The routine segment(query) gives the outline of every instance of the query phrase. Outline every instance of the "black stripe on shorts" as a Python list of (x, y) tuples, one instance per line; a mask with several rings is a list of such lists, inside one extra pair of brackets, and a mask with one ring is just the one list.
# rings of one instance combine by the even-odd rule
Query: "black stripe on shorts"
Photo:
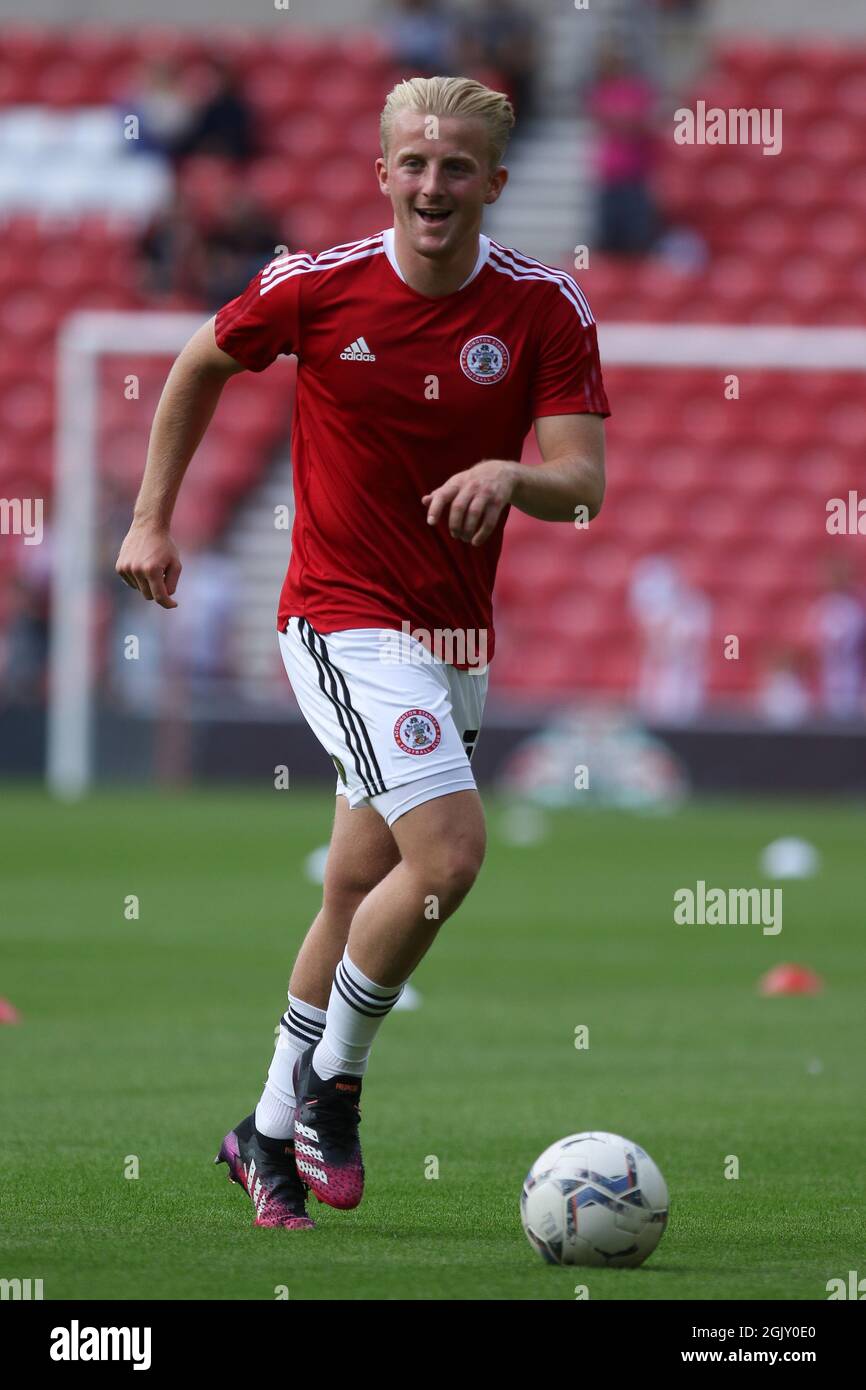
[[(316, 663), (319, 687), (333, 705), (349, 752), (368, 797), (387, 791), (365, 723), (353, 706), (343, 673), (336, 669), (331, 662), (323, 636), (314, 631), (307, 619), (300, 617), (298, 627), (302, 641)], [(325, 685), (325, 672), (328, 676), (328, 690)], [(338, 681), (342, 692), (342, 701), (338, 692)]]

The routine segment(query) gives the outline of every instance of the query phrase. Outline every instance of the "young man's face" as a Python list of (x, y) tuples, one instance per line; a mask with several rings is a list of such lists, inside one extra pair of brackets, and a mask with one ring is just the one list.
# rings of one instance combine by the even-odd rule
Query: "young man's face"
[[(387, 164), (382, 157), (375, 162), (381, 190), (391, 198), (396, 226), (400, 226), (413, 249), (425, 257), (448, 259), (468, 237), (476, 236), (481, 225), (483, 207), (496, 201), (508, 176), (504, 166), (491, 171), (489, 160), (489, 136), (482, 118), (453, 116), (431, 117), (401, 110), (394, 120)], [(439, 122), (435, 140), (426, 134)]]

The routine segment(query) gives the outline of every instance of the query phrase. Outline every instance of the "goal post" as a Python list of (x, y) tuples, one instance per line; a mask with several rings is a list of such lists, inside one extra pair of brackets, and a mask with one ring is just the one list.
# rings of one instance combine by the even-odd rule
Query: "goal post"
[(92, 779), (94, 647), (93, 618), (98, 429), (98, 365), (102, 356), (125, 353), (175, 356), (204, 320), (200, 315), (146, 311), (80, 311), (67, 318), (58, 334), (56, 363), (57, 385), (57, 421), (55, 457), (52, 589), (48, 665), (48, 701), (46, 739), (46, 770), (49, 789), (59, 798), (74, 799), (85, 793)]
[[(51, 793), (64, 800), (84, 796), (94, 777), (93, 727), (95, 659), (93, 622), (97, 511), (98, 371), (103, 356), (129, 354), (174, 357), (203, 322), (202, 315), (165, 311), (78, 311), (63, 323), (57, 341), (57, 420), (55, 458), (52, 595), (50, 624), (46, 760), (46, 780)], [(602, 366), (713, 367), (735, 371), (751, 368), (821, 371), (866, 370), (866, 330), (854, 328), (652, 323), (601, 324), (599, 336)]]

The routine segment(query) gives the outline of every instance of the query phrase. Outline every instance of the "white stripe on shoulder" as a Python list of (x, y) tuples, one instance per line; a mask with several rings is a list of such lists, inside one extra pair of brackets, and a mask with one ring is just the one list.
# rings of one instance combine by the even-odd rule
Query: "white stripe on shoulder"
[(524, 253), (498, 243), (494, 243), (499, 251), (510, 257), (513, 262), (522, 264), (553, 276), (568, 283), (581, 300), (590, 319), (594, 321), (587, 299), (574, 277), (568, 272), (559, 267), (550, 266)]
[(489, 262), (493, 268), (515, 280), (546, 280), (556, 284), (575, 309), (585, 327), (592, 325), (595, 321), (587, 299), (577, 283), (567, 272), (544, 264), (492, 241)]
[(282, 278), (288, 270), (312, 266), (312, 258), (306, 253), (298, 253), (291, 255), (285, 255), (271, 262), (262, 270), (260, 278), (260, 294), (277, 278)]
[(314, 257), (305, 252), (283, 258), (270, 264), (262, 273), (260, 284), (260, 295), (264, 295), (278, 284), (297, 275), (330, 270), (383, 252), (382, 233), (356, 242), (347, 243), (322, 251)]
[(558, 271), (539, 262), (535, 263), (512, 252), (506, 247), (491, 248), (490, 264), (497, 270), (516, 280), (545, 280), (555, 284), (576, 310), (583, 326), (588, 327), (594, 323), (594, 317), (585, 296), (573, 278), (563, 271)]
[(280, 269), (286, 268), (289, 263), (303, 260), (310, 264), (319, 263), (331, 258), (340, 257), (357, 249), (374, 244), (383, 235), (379, 233), (373, 236), (353, 242), (341, 244), (323, 251), (313, 257), (309, 252), (303, 251), (285, 254), (265, 267), (262, 278), (272, 278), (272, 273)]
[(274, 259), (265, 266), (262, 272), (262, 278), (269, 276), (290, 264), (297, 263), (303, 261), (311, 261), (311, 256), (304, 251), (294, 253), (284, 252), (278, 257)]

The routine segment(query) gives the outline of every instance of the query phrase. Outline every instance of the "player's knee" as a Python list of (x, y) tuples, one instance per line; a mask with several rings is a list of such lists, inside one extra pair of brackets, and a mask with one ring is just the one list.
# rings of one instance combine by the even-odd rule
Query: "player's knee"
[(454, 843), (439, 846), (431, 855), (431, 861), (426, 868), (426, 874), (434, 885), (433, 889), (444, 901), (449, 908), (456, 906), (469, 891), (475, 882), (484, 859), (485, 845), (483, 834), (466, 835)]
[(466, 896), (475, 882), (481, 865), (471, 858), (458, 858), (449, 860), (445, 867), (440, 880), (440, 891), (450, 905), (455, 906)]
[(323, 887), (323, 899), (329, 909), (351, 917), (361, 902), (387, 874), (393, 866), (392, 860), (371, 861), (360, 864), (336, 867), (330, 872), (326, 869)]

